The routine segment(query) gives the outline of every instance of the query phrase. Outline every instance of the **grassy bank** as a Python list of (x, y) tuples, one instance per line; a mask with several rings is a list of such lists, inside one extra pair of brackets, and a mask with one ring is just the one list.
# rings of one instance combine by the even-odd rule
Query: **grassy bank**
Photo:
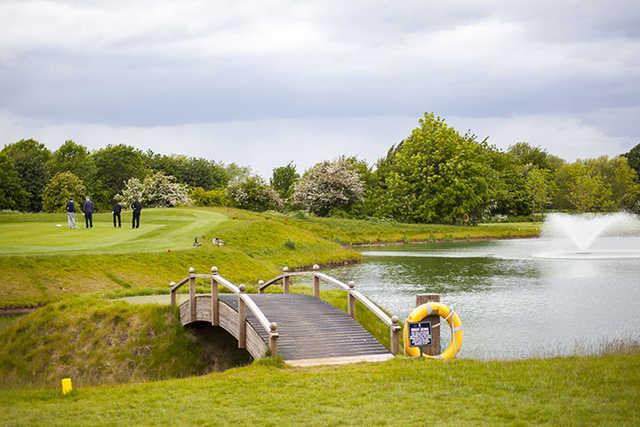
[(460, 226), (433, 224), (407, 224), (381, 220), (361, 220), (334, 218), (304, 217), (294, 217), (288, 221), (293, 225), (301, 227), (327, 239), (346, 245), (373, 244), (388, 242), (416, 242), (477, 239), (491, 239), (524, 238), (538, 236), (540, 229), (540, 223), (502, 223), (480, 224), (476, 226)]
[(446, 363), (424, 360), (395, 359), (386, 363), (300, 369), (277, 368), (269, 361), (202, 377), (140, 384), (79, 388), (72, 396), (62, 397), (57, 390), (0, 390), (4, 421), (10, 424), (47, 425), (79, 422), (94, 425), (133, 424), (212, 425), (410, 425), (443, 424), (449, 425), (520, 424), (634, 425), (640, 423), (640, 406), (636, 403), (640, 389), (640, 354), (596, 357), (500, 362), (459, 361)]
[[(119, 383), (134, 381), (144, 381), (200, 375), (213, 370), (223, 370), (248, 361), (248, 354), (237, 350), (237, 341), (223, 330), (207, 331), (209, 339), (183, 328), (178, 319), (177, 309), (168, 306), (168, 298), (164, 295), (143, 298), (145, 303), (136, 305), (95, 296), (85, 297), (71, 297), (62, 302), (49, 304), (25, 316), (7, 318), (0, 325), (0, 386), (33, 385), (55, 386), (60, 377), (70, 376), (79, 384)], [(373, 314), (358, 303), (355, 318), (384, 345), (389, 346), (389, 331)], [(347, 311), (346, 292), (339, 290), (322, 290), (321, 297), (342, 310)], [(294, 286), (291, 291), (310, 294), (309, 287)]]
[[(386, 222), (262, 214), (233, 209), (182, 209), (148, 209), (143, 211), (142, 226), (137, 231), (127, 228), (113, 229), (109, 213), (95, 215), (93, 229), (67, 230), (62, 214), (0, 214), (0, 308), (41, 305), (69, 295), (103, 291), (136, 293), (163, 290), (169, 282), (184, 277), (189, 265), (204, 273), (215, 264), (224, 276), (238, 283), (252, 283), (277, 275), (283, 265), (294, 267), (358, 260), (359, 254), (342, 246), (346, 244), (404, 241), (521, 237), (537, 235), (537, 224), (493, 224), (474, 227), (404, 224)], [(214, 246), (211, 241), (215, 236), (227, 242), (223, 247)], [(203, 245), (192, 247), (195, 236)]]
[(0, 331), (0, 386), (35, 385), (55, 386), (62, 377), (71, 376), (77, 384), (96, 384), (154, 380), (198, 375), (235, 366), (246, 358), (235, 350), (237, 343), (232, 338), (219, 340), (217, 348), (205, 347), (206, 343), (181, 325), (176, 308), (159, 305), (144, 305), (134, 306), (121, 301), (110, 301), (95, 297), (80, 297), (49, 305), (12, 321)]

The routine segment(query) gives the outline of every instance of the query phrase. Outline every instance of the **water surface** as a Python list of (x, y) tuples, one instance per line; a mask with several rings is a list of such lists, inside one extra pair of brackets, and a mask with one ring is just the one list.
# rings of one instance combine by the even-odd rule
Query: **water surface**
[[(330, 273), (344, 280), (354, 280), (360, 290), (393, 313), (405, 318), (415, 305), (415, 295), (422, 293), (441, 293), (443, 302), (453, 306), (462, 318), (465, 331), (465, 341), (460, 357), (486, 359), (507, 359), (597, 353), (604, 344), (619, 341), (640, 341), (640, 238), (628, 238), (603, 238), (587, 253), (575, 254), (560, 242), (541, 239), (529, 239), (422, 245), (408, 245), (363, 249), (364, 262), (357, 265), (332, 269)], [(611, 256), (605, 255), (614, 246), (617, 252)], [(619, 250), (630, 256), (620, 259)]]

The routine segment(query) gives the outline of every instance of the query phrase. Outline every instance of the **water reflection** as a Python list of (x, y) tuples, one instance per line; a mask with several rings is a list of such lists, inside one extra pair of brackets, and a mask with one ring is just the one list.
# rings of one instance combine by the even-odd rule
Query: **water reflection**
[(582, 352), (595, 352), (603, 342), (618, 340), (640, 340), (640, 259), (569, 260), (563, 259), (538, 259), (530, 256), (545, 245), (542, 239), (438, 245), (423, 245), (366, 249), (364, 262), (358, 265), (333, 269), (331, 273), (345, 280), (353, 280), (361, 290), (392, 312), (405, 317), (415, 305), (415, 295), (421, 293), (441, 293), (443, 302), (453, 305), (463, 319), (466, 335), (461, 357), (510, 359), (515, 358), (572, 354), (578, 349)]

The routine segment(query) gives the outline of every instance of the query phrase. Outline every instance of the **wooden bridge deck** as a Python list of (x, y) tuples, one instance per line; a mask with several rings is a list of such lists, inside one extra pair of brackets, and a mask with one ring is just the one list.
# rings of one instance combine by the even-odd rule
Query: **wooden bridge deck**
[[(318, 364), (345, 363), (360, 361), (381, 361), (393, 357), (389, 351), (348, 314), (312, 295), (288, 294), (259, 294), (250, 296), (269, 320), (278, 324), (278, 353), (287, 363), (300, 366)], [(249, 312), (247, 316), (247, 350), (255, 357), (261, 357), (266, 351), (269, 340), (269, 333), (262, 328), (253, 313)], [(238, 334), (237, 318), (238, 306), (238, 297), (233, 294), (220, 294), (219, 298), (220, 304), (220, 325), (237, 338)], [(196, 319), (191, 319), (189, 300), (181, 305), (181, 318), (183, 325), (195, 321), (211, 321), (211, 297), (207, 295), (196, 295)]]

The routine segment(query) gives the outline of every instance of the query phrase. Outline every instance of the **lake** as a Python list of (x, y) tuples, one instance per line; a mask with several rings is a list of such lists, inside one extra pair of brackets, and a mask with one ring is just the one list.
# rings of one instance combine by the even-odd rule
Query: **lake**
[[(597, 353), (620, 342), (640, 342), (640, 259), (632, 255), (640, 248), (640, 237), (602, 239), (601, 246), (621, 248), (612, 260), (598, 251), (571, 256), (564, 252), (556, 252), (561, 258), (553, 258), (552, 242), (542, 239), (523, 239), (374, 247), (362, 249), (364, 260), (361, 264), (330, 269), (329, 273), (345, 281), (354, 280), (357, 288), (386, 309), (404, 319), (415, 306), (415, 295), (422, 293), (440, 293), (442, 302), (452, 306), (461, 317), (465, 333), (465, 340), (459, 357), (478, 359), (511, 359)], [(443, 329), (443, 343), (448, 343), (449, 333), (447, 327)]]

